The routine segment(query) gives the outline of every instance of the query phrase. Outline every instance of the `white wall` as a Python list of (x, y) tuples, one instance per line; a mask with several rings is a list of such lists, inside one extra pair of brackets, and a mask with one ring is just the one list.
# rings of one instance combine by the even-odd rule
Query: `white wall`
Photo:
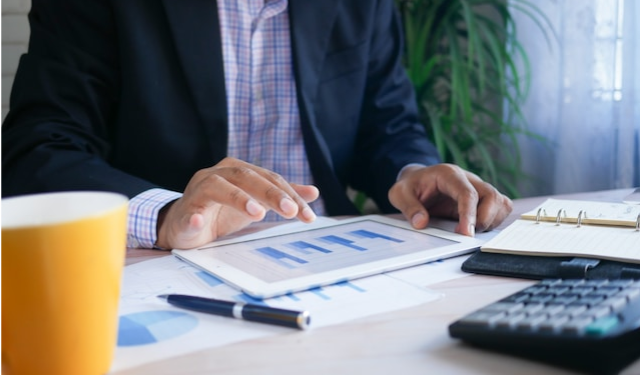
[(1, 82), (2, 88), (1, 94), (2, 106), (2, 119), (4, 119), (8, 111), (9, 99), (11, 88), (20, 56), (27, 51), (28, 40), (30, 32), (27, 17), (31, 4), (31, 0), (2, 0), (2, 52), (1, 56), (2, 66), (2, 78)]

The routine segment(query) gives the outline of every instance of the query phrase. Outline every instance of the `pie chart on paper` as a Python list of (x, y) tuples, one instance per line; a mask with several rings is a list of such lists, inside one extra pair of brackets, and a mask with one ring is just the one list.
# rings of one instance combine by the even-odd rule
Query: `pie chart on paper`
[(164, 310), (153, 310), (122, 315), (119, 319), (118, 338), (117, 345), (120, 347), (126, 347), (152, 344), (183, 335), (192, 330), (198, 325), (198, 319), (193, 315), (183, 312)]

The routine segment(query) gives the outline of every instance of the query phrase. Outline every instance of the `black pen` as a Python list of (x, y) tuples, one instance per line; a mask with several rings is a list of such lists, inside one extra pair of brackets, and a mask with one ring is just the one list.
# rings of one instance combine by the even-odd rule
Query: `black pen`
[(308, 311), (295, 311), (254, 304), (247, 304), (239, 302), (233, 302), (193, 296), (174, 294), (158, 295), (158, 298), (166, 300), (170, 304), (178, 307), (195, 311), (236, 318), (251, 321), (288, 327), (302, 329), (306, 329), (310, 323), (310, 315)]

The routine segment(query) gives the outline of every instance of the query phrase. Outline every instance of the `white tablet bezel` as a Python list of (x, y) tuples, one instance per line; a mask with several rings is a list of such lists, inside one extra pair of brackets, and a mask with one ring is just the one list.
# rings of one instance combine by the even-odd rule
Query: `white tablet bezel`
[[(213, 275), (239, 290), (255, 298), (263, 299), (305, 290), (408, 267), (472, 252), (483, 244), (482, 240), (434, 228), (419, 230), (413, 228), (405, 220), (399, 220), (378, 215), (369, 215), (325, 223), (318, 225), (300, 226), (292, 231), (263, 237), (252, 235), (250, 240), (239, 238), (215, 242), (197, 249), (187, 250), (173, 249), (173, 254), (185, 261)], [(364, 221), (371, 221), (403, 229), (414, 231), (452, 241), (452, 244), (418, 251), (381, 260), (376, 260), (332, 270), (275, 282), (266, 282), (223, 260), (212, 257), (210, 254), (222, 247), (232, 246), (237, 243), (292, 235), (324, 228), (334, 227), (338, 228), (344, 225)]]

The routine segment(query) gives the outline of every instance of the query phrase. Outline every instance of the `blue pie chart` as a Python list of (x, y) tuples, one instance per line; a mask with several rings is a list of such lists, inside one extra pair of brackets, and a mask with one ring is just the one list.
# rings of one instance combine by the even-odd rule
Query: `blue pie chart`
[(166, 310), (152, 310), (124, 315), (119, 317), (118, 339), (117, 346), (124, 347), (146, 345), (155, 343), (180, 336), (190, 331), (196, 327), (198, 323), (198, 319), (194, 316), (190, 314), (182, 312)]

